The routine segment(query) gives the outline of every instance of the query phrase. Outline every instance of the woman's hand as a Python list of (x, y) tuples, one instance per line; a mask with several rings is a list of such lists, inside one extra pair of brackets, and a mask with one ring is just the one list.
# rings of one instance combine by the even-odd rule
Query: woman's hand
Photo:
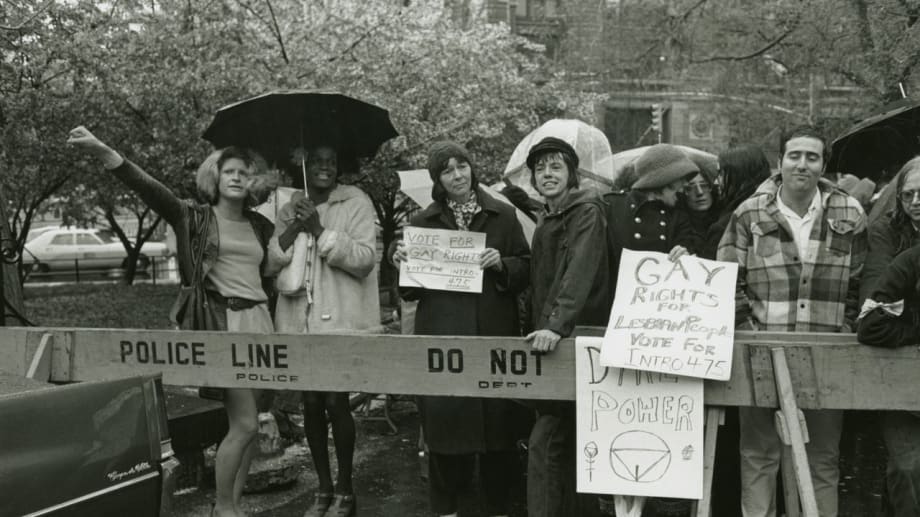
[(530, 333), (525, 338), (526, 341), (531, 342), (533, 350), (541, 352), (550, 352), (554, 351), (562, 336), (551, 330), (546, 329), (542, 329)]
[(103, 162), (104, 166), (108, 169), (113, 169), (119, 166), (123, 163), (123, 159), (119, 154), (104, 143), (83, 126), (78, 126), (70, 131), (67, 140), (67, 144), (91, 155)]
[(682, 257), (689, 254), (688, 250), (684, 247), (680, 245), (676, 245), (671, 250), (668, 255), (668, 259), (672, 262), (676, 262)]
[(317, 238), (322, 234), (323, 228), (319, 219), (319, 215), (314, 203), (301, 192), (296, 192), (292, 197), (293, 209), (295, 218), (295, 222), (301, 230), (312, 234)]
[(499, 251), (493, 248), (487, 248), (480, 254), (480, 265), (483, 270), (491, 268), (498, 272), (502, 272), (503, 265)]
[(407, 249), (403, 240), (398, 240), (396, 243), (396, 248), (392, 257), (392, 261), (394, 265), (398, 266), (402, 262), (407, 260)]

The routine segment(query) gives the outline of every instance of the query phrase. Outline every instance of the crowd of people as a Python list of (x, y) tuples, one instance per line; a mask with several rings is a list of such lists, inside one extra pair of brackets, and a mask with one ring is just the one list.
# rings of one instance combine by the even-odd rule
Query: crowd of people
[[(427, 159), (434, 201), (411, 218), (410, 226), (485, 233), (486, 245), (479, 259), (484, 275), (481, 293), (462, 293), (420, 288), (400, 288), (402, 298), (418, 302), (414, 332), (421, 335), (524, 336), (534, 350), (548, 355), (580, 325), (607, 325), (622, 249), (664, 252), (674, 261), (687, 254), (738, 264), (736, 328), (789, 332), (855, 332), (866, 345), (891, 347), (915, 345), (920, 341), (920, 157), (907, 162), (894, 179), (893, 205), (872, 221), (866, 216), (873, 192), (855, 196), (851, 185), (824, 170), (829, 153), (824, 136), (813, 127), (800, 127), (782, 136), (777, 173), (761, 149), (752, 145), (734, 146), (718, 156), (718, 170), (700, 165), (695, 156), (667, 143), (651, 146), (634, 162), (622, 189), (603, 195), (579, 187), (579, 155), (566, 141), (548, 136), (531, 147), (526, 162), (532, 187), (542, 196), (542, 206), (509, 186), (506, 196), (538, 220), (530, 246), (512, 206), (486, 193), (471, 155), (460, 143), (445, 141), (432, 144)], [(262, 191), (272, 186), (263, 179), (264, 162), (250, 150), (230, 148), (215, 151), (198, 170), (197, 184), (203, 203), (181, 199), (81, 126), (71, 131), (69, 143), (94, 156), (172, 225), (176, 231), (183, 288), (174, 316), (187, 327), (252, 332), (375, 332), (379, 329), (374, 210), (366, 193), (336, 181), (351, 162), (328, 144), (305, 150), (306, 192), (282, 207), (274, 225), (251, 209)], [(519, 437), (527, 437), (527, 509), (534, 517), (599, 516), (599, 498), (575, 492), (575, 402), (526, 402), (492, 399), (423, 396), (418, 401), (428, 450), (430, 506), (435, 515), (457, 515), (459, 493), (476, 477), (481, 482), (482, 506), (488, 516), (508, 515)], [(715, 483), (726, 496), (713, 501), (716, 516), (775, 517), (776, 487), (782, 448), (770, 409), (742, 408), (730, 412), (717, 445)], [(319, 482), (308, 517), (349, 517), (358, 511), (351, 480), (356, 431), (345, 393), (303, 392), (304, 427)], [(257, 430), (257, 392), (230, 388), (223, 395), (231, 428), (217, 451), (215, 516), (241, 516), (240, 498)], [(889, 411), (881, 425), (888, 452), (888, 497), (894, 516), (920, 516), (920, 415)], [(838, 410), (804, 411), (809, 435), (807, 451), (820, 516), (838, 515), (839, 447), (843, 413)], [(275, 296), (272, 277), (298, 260), (307, 260), (308, 272), (300, 284)], [(386, 253), (394, 265), (407, 259), (407, 244), (398, 239)], [(304, 233), (314, 239), (304, 259), (296, 259), (295, 240)], [(338, 470), (333, 482), (327, 443), (331, 423)]]

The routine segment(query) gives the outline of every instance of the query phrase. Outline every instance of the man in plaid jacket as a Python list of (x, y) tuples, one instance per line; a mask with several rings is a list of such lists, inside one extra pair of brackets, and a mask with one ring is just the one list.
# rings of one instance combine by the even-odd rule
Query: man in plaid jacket
[[(742, 203), (734, 213), (719, 245), (718, 259), (739, 263), (736, 325), (740, 328), (792, 332), (852, 332), (859, 312), (858, 305), (859, 280), (867, 248), (866, 217), (858, 201), (822, 178), (827, 152), (824, 139), (814, 128), (802, 127), (783, 137), (780, 173), (763, 183), (751, 198)], [(740, 408), (742, 508), (745, 517), (772, 517), (776, 515), (775, 502), (776, 475), (783, 447), (773, 425), (773, 410), (761, 408)], [(838, 461), (842, 414), (840, 410), (805, 411), (810, 442), (806, 445), (820, 516), (835, 517), (837, 512)]]

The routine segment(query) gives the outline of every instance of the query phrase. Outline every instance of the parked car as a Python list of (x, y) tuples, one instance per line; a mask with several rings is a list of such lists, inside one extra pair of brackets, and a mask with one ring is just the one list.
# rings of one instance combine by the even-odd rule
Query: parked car
[(156, 517), (168, 511), (178, 465), (172, 450), (168, 432), (165, 401), (160, 376), (145, 376), (58, 386), (0, 373), (0, 470), (0, 517), (30, 515), (79, 516), (127, 516)]
[(53, 226), (46, 226), (44, 227), (34, 228), (30, 229), (25, 240), (26, 245), (27, 244), (40, 235), (48, 231), (51, 231), (57, 228)]
[[(122, 268), (126, 267), (127, 253), (122, 244), (111, 231), (95, 229), (59, 228), (40, 233), (25, 244), (23, 254), (23, 262), (32, 264), (33, 270), (43, 272), (54, 270), (91, 269), (101, 269)], [(142, 270), (147, 268), (152, 257), (166, 256), (169, 252), (165, 243), (147, 241), (142, 247), (137, 263), (137, 269)]]

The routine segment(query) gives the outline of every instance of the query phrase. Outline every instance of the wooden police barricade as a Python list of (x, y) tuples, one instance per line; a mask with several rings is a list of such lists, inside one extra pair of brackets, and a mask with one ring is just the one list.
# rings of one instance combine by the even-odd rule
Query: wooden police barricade
[[(307, 335), (115, 329), (28, 328), (0, 327), (0, 370), (56, 382), (98, 380), (161, 372), (165, 383), (178, 385), (490, 397), (524, 399), (575, 399), (573, 339), (562, 340), (554, 353), (546, 357), (533, 352), (521, 338), (381, 335)], [(708, 406), (744, 406), (777, 408), (781, 434), (788, 443), (793, 473), (800, 488), (803, 514), (817, 517), (804, 448), (807, 432), (800, 424), (799, 409), (920, 410), (920, 398), (916, 398), (916, 373), (920, 367), (920, 351), (915, 347), (880, 349), (859, 345), (853, 334), (736, 332), (731, 379), (727, 382), (705, 381), (705, 400)], [(717, 409), (707, 414), (704, 498), (697, 507), (697, 516), (708, 517), (713, 448), (719, 418)], [(789, 516), (798, 509), (796, 494), (786, 494)], [(602, 336), (603, 328), (579, 328), (580, 335)]]

